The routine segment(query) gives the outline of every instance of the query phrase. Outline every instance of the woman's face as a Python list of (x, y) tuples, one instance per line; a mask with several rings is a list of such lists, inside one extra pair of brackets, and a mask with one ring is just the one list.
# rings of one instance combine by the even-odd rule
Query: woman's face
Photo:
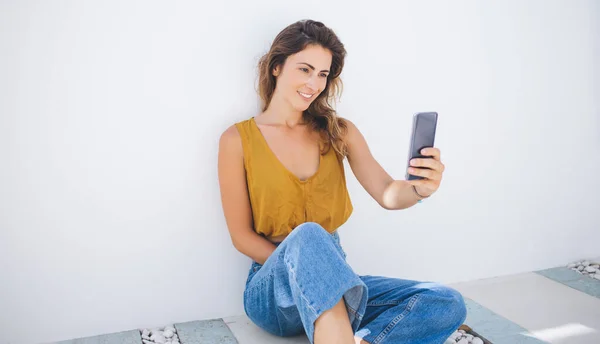
[(273, 73), (277, 78), (276, 86), (274, 97), (278, 97), (292, 106), (295, 110), (302, 111), (306, 110), (314, 99), (321, 93), (326, 86), (332, 60), (332, 55), (329, 50), (317, 45), (312, 45), (299, 52), (289, 56), (284, 64), (283, 68), (275, 68)]

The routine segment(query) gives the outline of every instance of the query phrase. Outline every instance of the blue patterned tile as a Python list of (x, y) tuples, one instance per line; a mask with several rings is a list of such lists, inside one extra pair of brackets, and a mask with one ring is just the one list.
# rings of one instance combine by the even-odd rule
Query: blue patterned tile
[(184, 323), (174, 324), (178, 334), (181, 344), (205, 344), (209, 343), (214, 344), (237, 344), (238, 342), (233, 334), (222, 319), (213, 319), (215, 320), (193, 321)]
[(600, 299), (600, 281), (593, 278), (587, 276), (583, 276), (580, 280), (565, 282), (564, 284), (568, 285), (568, 286), (580, 291)]
[(143, 344), (141, 334), (139, 330), (131, 330), (115, 333), (109, 334), (105, 334), (96, 336), (80, 338), (75, 339), (56, 342), (56, 344)]
[(535, 272), (537, 273), (551, 279), (561, 283), (569, 281), (579, 280), (583, 275), (570, 269), (566, 267), (558, 267), (537, 271)]
[(600, 299), (600, 281), (588, 276), (579, 273), (565, 267), (558, 267), (544, 270), (536, 271), (536, 273), (577, 290)]

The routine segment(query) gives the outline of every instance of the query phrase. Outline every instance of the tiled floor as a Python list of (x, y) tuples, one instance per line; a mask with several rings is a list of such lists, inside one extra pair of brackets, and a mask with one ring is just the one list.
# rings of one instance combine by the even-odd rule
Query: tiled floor
[[(600, 343), (600, 281), (579, 274), (565, 268), (555, 268), (541, 271), (449, 285), (461, 292), (465, 298), (468, 311), (466, 324), (494, 344), (526, 344), (545, 343), (568, 344), (589, 344)], [(175, 325), (182, 344), (308, 344), (306, 336), (283, 338), (272, 336), (256, 326), (244, 315), (206, 321), (194, 321)], [(106, 343), (125, 344), (142, 343), (137, 330), (61, 342), (61, 344), (87, 344)]]
[[(464, 295), (500, 316), (513, 322), (528, 330), (530, 336), (550, 343), (600, 343), (600, 299), (575, 289), (537, 273), (527, 273), (499, 278), (495, 278), (452, 285)], [(590, 287), (585, 290), (592, 293), (600, 291), (600, 281), (578, 274), (583, 282)], [(485, 336), (491, 332), (486, 329), (481, 329), (480, 333)], [(478, 326), (473, 326), (476, 331)]]
[[(545, 343), (534, 338), (530, 338), (523, 334), (528, 332), (523, 328), (515, 324), (508, 320), (497, 315), (467, 297), (465, 300), (468, 312), (467, 320), (464, 322), (494, 344), (502, 344), (517, 343), (536, 344)], [(301, 336), (289, 338), (281, 338), (273, 336), (263, 331), (253, 324), (247, 317), (242, 315), (223, 319), (237, 338), (239, 344), (308, 344), (309, 342), (306, 336)]]

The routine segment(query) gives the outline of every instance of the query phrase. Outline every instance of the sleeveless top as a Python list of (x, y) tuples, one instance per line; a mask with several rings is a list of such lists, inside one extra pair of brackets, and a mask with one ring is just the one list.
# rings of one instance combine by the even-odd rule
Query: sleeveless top
[(321, 154), (318, 170), (314, 175), (303, 181), (292, 173), (283, 165), (270, 148), (255, 121), (253, 117), (235, 124), (241, 138), (243, 149), (244, 163), (255, 232), (267, 238), (289, 234), (295, 227), (305, 222), (314, 222), (319, 224), (331, 234), (348, 219), (353, 211), (353, 207), (347, 189), (343, 162), (332, 147), (325, 155)]

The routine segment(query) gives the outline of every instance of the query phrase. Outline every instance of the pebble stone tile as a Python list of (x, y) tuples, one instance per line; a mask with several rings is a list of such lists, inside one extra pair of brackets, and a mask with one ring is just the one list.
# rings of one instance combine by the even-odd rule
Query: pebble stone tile
[(179, 338), (176, 329), (171, 325), (167, 325), (167, 326), (149, 329), (145, 328), (141, 330), (141, 334), (142, 340), (144, 344), (180, 344)]
[(192, 321), (155, 329), (139, 329), (95, 336), (56, 342), (53, 344), (155, 344), (226, 344), (238, 344), (236, 338), (222, 319), (211, 319), (213, 320)]

